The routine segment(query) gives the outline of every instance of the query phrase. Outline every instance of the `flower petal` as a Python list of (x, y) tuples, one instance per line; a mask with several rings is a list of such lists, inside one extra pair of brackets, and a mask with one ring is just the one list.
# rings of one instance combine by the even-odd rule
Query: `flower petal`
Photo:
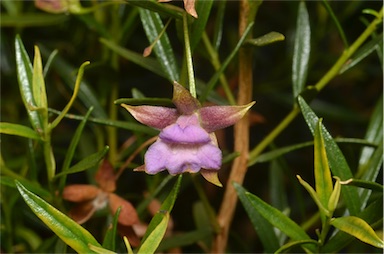
[(202, 127), (208, 132), (212, 132), (216, 130), (224, 128), (234, 124), (242, 118), (249, 109), (253, 106), (255, 102), (252, 102), (248, 104), (243, 106), (216, 106), (202, 107), (199, 111), (201, 122)]
[(114, 215), (119, 207), (121, 207), (121, 209), (120, 214), (118, 219), (118, 223), (126, 226), (130, 226), (138, 222), (139, 220), (136, 210), (132, 205), (132, 204), (124, 199), (113, 193), (109, 193), (109, 206), (112, 214)]
[(173, 95), (173, 99), (172, 100), (180, 114), (185, 115), (189, 115), (196, 111), (196, 110), (200, 108), (200, 103), (197, 99), (192, 96), (190, 92), (181, 85), (174, 81), (173, 85), (174, 87)]
[(162, 129), (176, 122), (179, 115), (176, 109), (172, 108), (156, 106), (132, 106), (124, 104), (121, 104), (121, 106), (131, 113), (134, 118), (141, 123), (157, 129)]
[(62, 196), (65, 200), (73, 202), (81, 202), (88, 201), (93, 199), (98, 195), (101, 190), (97, 187), (92, 185), (76, 184), (72, 185), (70, 185), (65, 187), (63, 190)]
[(104, 159), (97, 172), (95, 176), (95, 179), (98, 184), (103, 191), (110, 192), (114, 192), (116, 188), (116, 184), (115, 182), (116, 180), (113, 167), (107, 159)]
[(165, 128), (162, 131), (159, 135), (160, 138), (166, 142), (176, 143), (193, 144), (206, 143), (210, 141), (210, 137), (208, 133), (202, 128), (200, 126), (196, 115), (192, 115), (190, 116), (180, 116), (176, 123)]
[(222, 153), (220, 149), (216, 146), (212, 144), (206, 144), (201, 147), (198, 151), (197, 156), (198, 157), (201, 168), (208, 169), (220, 169), (222, 162)]
[(172, 154), (168, 146), (163, 142), (159, 139), (156, 142), (149, 147), (145, 155), (145, 171), (149, 174), (155, 174), (161, 171), (165, 170), (165, 165), (166, 167), (167, 160)]

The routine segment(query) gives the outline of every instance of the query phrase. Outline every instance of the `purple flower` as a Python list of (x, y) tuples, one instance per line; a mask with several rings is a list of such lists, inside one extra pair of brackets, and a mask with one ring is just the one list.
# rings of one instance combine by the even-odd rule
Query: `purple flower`
[(136, 120), (144, 124), (160, 130), (161, 131), (157, 140), (154, 144), (150, 146), (145, 155), (145, 164), (137, 169), (143, 170), (149, 174), (155, 174), (166, 169), (173, 175), (180, 174), (186, 172), (195, 173), (200, 172), (210, 182), (222, 187), (216, 172), (220, 169), (222, 161), (222, 154), (218, 146), (214, 131), (234, 124), (240, 119), (255, 102), (242, 106), (217, 106), (201, 107), (199, 102), (182, 86), (174, 81), (174, 87), (173, 102), (177, 108), (171, 108), (156, 106), (133, 106), (122, 104), (122, 106), (130, 112)]

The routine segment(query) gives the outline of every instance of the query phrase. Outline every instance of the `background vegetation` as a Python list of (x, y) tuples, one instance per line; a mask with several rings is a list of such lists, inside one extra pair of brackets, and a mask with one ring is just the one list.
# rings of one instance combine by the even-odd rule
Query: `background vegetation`
[[(210, 252), (288, 252), (382, 252), (382, 126), (383, 122), (382, 85), (383, 76), (382, 1), (263, 1), (196, 1), (197, 19), (185, 13), (182, 2), (159, 3), (155, 1), (75, 1), (62, 13), (50, 13), (37, 8), (32, 1), (4, 1), (1, 7), (1, 252), (106, 252), (101, 247), (118, 252), (126, 252), (126, 244), (116, 232), (117, 216), (102, 209), (79, 228), (71, 236), (72, 220), (58, 213), (68, 214), (74, 204), (63, 200), (60, 194), (64, 187), (75, 183), (96, 185), (95, 174), (103, 158), (107, 158), (116, 172), (121, 172), (115, 193), (132, 203), (143, 223), (151, 223), (137, 251)], [(248, 116), (236, 126), (215, 133), (225, 158), (218, 176), (225, 187), (220, 188), (208, 183), (199, 175), (186, 174), (181, 177), (171, 177), (165, 172), (152, 176), (131, 170), (143, 163), (144, 143), (159, 132), (136, 122), (119, 104), (123, 102), (137, 105), (146, 104), (171, 106), (172, 82), (176, 80), (187, 87), (193, 77), (187, 71), (188, 49), (185, 45), (186, 23), (188, 28), (198, 98), (205, 104), (245, 104), (253, 100), (257, 101)], [(164, 205), (156, 210), (171, 212), (151, 213), (145, 208), (153, 198)], [(143, 58), (142, 53), (152, 42), (156, 43), (150, 56)], [(35, 46), (40, 49), (43, 65), (39, 67)], [(173, 227), (164, 234), (170, 215)], [(25, 103), (30, 95), (37, 105)], [(155, 41), (165, 26), (164, 34)], [(73, 94), (78, 96), (70, 103)], [(148, 244), (154, 249), (145, 249)]]

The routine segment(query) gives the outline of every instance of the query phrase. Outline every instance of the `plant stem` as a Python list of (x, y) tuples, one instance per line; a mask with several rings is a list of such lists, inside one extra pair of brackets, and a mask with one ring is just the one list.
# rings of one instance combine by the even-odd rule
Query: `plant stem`
[(183, 23), (184, 37), (185, 47), (185, 51), (187, 66), (188, 77), (189, 85), (189, 89), (191, 94), (195, 99), (196, 97), (196, 92), (194, 74), (192, 59), (190, 43), (189, 36), (188, 25), (187, 18), (187, 14), (188, 13), (184, 12), (183, 17)]
[[(224, 253), (226, 249), (230, 225), (233, 218), (238, 198), (236, 190), (232, 184), (235, 182), (242, 184), (247, 171), (247, 167), (249, 146), (249, 120), (246, 114), (234, 127), (234, 151), (241, 151), (240, 156), (235, 159), (231, 169), (231, 172), (226, 187), (222, 203), (218, 215), (217, 219), (221, 228), (221, 232), (217, 235), (212, 248), (212, 253)], [(252, 100), (253, 77), (252, 72), (252, 48), (248, 47), (242, 47), (239, 51), (239, 80), (238, 105), (244, 105), (248, 103)], [(241, 0), (240, 5), (239, 32), (240, 38), (244, 34), (251, 23), (252, 24), (261, 1), (253, 1)], [(247, 36), (249, 39), (252, 35), (251, 30)]]

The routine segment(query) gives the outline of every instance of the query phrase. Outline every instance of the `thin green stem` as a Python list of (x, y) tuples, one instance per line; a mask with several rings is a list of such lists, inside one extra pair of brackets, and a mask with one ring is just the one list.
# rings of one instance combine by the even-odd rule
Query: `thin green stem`
[(332, 9), (328, 3), (327, 0), (323, 0), (323, 3), (326, 9), (333, 20), (334, 21), (337, 28), (339, 32), (345, 48), (348, 48), (349, 46), (348, 42), (345, 35), (344, 31), (340, 23), (337, 18)]
[[(374, 32), (377, 25), (381, 22), (383, 15), (383, 9), (381, 9), (377, 18), (371, 22), (371, 23), (366, 29), (356, 40), (348, 49), (346, 49), (337, 61), (332, 67), (322, 78), (314, 87), (320, 92), (336, 75), (338, 75), (340, 70), (345, 63), (356, 51), (370, 35)], [(278, 126), (253, 149), (251, 151), (249, 154), (249, 161), (253, 161), (278, 135), (291, 123), (300, 112), (299, 107), (294, 107), (290, 113), (284, 118)]]
[[(202, 36), (202, 39), (207, 51), (209, 55), (209, 58), (216, 72), (220, 69), (221, 65), (220, 61), (218, 57), (217, 53), (213, 47), (205, 31)], [(224, 74), (220, 74), (220, 81), (221, 83), (228, 100), (231, 105), (236, 105), (236, 101), (227, 81), (227, 80)]]
[(70, 100), (58, 117), (49, 125), (50, 130), (54, 129), (58, 124), (64, 117), (69, 110), (77, 96), (80, 86), (84, 71), (85, 66), (91, 64), (89, 63), (91, 62), (87, 61), (80, 66), (79, 70), (75, 84), (73, 92), (73, 94)]
[(187, 14), (186, 11), (183, 15), (184, 40), (185, 44), (185, 51), (187, 67), (188, 74), (189, 88), (191, 94), (195, 99), (196, 97), (196, 91), (193, 66), (191, 51), (189, 35), (187, 18)]

